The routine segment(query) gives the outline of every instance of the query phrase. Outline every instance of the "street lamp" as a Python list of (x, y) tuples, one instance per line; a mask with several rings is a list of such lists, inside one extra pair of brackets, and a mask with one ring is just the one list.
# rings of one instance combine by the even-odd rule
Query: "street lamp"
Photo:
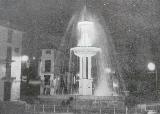
[(148, 70), (152, 72), (156, 71), (155, 72), (156, 80), (156, 93), (157, 91), (157, 69), (155, 63), (151, 62), (149, 62), (147, 68), (148, 66)]
[(24, 63), (25, 67), (29, 68), (30, 65), (29, 58), (27, 55), (23, 55), (22, 57), (21, 55), (21, 62)]
[(148, 62), (148, 66), (147, 66), (150, 71), (154, 71), (156, 68), (155, 63), (150, 62), (149, 64)]
[(23, 55), (21, 58), (22, 63), (23, 62), (27, 62), (29, 58), (27, 55)]

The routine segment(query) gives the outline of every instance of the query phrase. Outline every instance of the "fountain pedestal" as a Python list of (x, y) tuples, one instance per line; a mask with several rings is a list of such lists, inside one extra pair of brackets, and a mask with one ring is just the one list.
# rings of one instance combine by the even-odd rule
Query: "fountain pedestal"
[(79, 94), (82, 95), (92, 95), (93, 91), (92, 93), (92, 79), (80, 79), (79, 82)]
[(73, 51), (75, 55), (79, 57), (80, 58), (79, 61), (80, 59), (79, 64), (79, 94), (82, 95), (92, 95), (93, 91), (92, 93), (92, 81), (91, 70), (92, 66), (91, 57), (95, 55), (96, 55), (96, 53), (100, 51), (100, 48), (92, 47), (87, 47), (83, 46), (81, 47), (77, 47), (71, 48), (71, 51)]

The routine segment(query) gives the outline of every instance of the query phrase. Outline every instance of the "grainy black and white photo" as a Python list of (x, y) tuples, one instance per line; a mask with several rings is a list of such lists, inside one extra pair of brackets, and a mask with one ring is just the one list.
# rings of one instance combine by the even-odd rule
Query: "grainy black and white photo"
[(160, 114), (160, 0), (0, 0), (0, 114)]

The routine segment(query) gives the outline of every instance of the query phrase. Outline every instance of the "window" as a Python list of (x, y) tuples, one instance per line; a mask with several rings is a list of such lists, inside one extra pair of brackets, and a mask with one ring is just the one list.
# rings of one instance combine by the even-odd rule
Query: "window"
[(46, 53), (47, 54), (51, 54), (51, 50), (47, 50)]
[(15, 48), (15, 52), (18, 53), (19, 53), (19, 48)]
[(9, 29), (8, 32), (8, 38), (7, 42), (11, 43), (12, 42), (12, 38), (13, 30)]
[(7, 77), (11, 77), (11, 67), (12, 53), (12, 48), (11, 47), (7, 47), (7, 51), (6, 62), (6, 75)]
[(7, 54), (6, 59), (11, 61), (12, 55), (12, 48), (11, 47), (7, 47)]
[(45, 60), (45, 72), (50, 72), (51, 70), (51, 60)]

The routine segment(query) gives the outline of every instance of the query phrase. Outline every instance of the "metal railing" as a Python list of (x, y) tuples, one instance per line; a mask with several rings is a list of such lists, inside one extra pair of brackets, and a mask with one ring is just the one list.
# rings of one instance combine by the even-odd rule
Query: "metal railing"
[(57, 105), (40, 105), (34, 104), (36, 105), (26, 105), (25, 110), (27, 112), (30, 114), (34, 114), (35, 112), (35, 114), (46, 113), (68, 113), (83, 114), (127, 114), (126, 110), (125, 108), (121, 109), (114, 107), (110, 108), (94, 107), (89, 107), (91, 108), (85, 107), (77, 107)]
[(71, 112), (71, 108), (69, 106), (65, 106), (51, 105), (40, 105), (34, 104), (36, 105), (26, 105), (25, 107), (25, 111), (28, 112), (33, 112), (37, 113), (41, 112), (46, 113), (44, 112), (51, 113), (58, 113)]
[[(3, 102), (0, 106), (0, 114), (59, 114), (57, 113), (74, 114), (72, 113), (77, 114), (134, 114), (139, 112), (139, 111), (136, 107), (132, 107), (126, 108), (128, 107), (122, 107), (120, 108), (119, 106), (115, 107), (116, 106), (110, 106), (106, 107), (101, 105), (97, 105), (91, 104), (87, 106), (88, 105), (78, 105), (77, 103), (73, 103), (73, 105), (61, 105), (39, 104), (29, 104), (25, 103), (21, 104), (15, 103), (6, 102), (8, 103)], [(142, 112), (141, 110), (140, 112)]]

